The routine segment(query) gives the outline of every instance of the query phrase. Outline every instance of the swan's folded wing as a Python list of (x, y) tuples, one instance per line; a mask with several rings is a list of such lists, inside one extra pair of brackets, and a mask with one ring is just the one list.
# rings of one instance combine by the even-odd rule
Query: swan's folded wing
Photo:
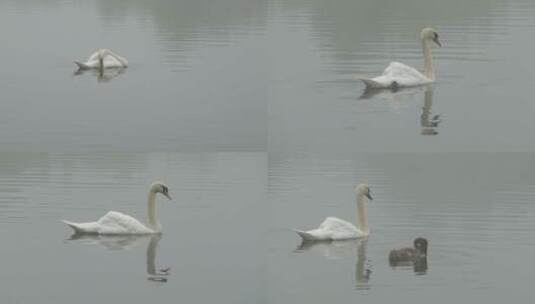
[(90, 56), (87, 61), (98, 61), (99, 53), (98, 49), (97, 51), (96, 51), (90, 55)]
[(150, 233), (150, 231), (141, 223), (136, 219), (128, 215), (119, 212), (111, 211), (97, 221), (101, 227), (100, 234), (116, 234), (139, 233)]
[(414, 68), (405, 64), (398, 62), (391, 62), (387, 68), (384, 71), (382, 76), (386, 77), (392, 80), (397, 82), (401, 86), (409, 86), (418, 85), (431, 82), (431, 80), (421, 73), (421, 72)]
[(112, 58), (121, 64), (122, 67), (126, 67), (128, 66), (128, 62), (125, 58), (114, 53), (110, 50), (108, 50), (108, 53), (106, 57), (107, 59), (108, 57)]
[(418, 77), (416, 76), (421, 75), (423, 74), (414, 68), (405, 64), (398, 62), (390, 62), (390, 63), (387, 67), (383, 72), (383, 75), (393, 77), (402, 77), (409, 76)]
[(107, 68), (116, 68), (125, 67), (125, 65), (120, 60), (113, 56), (109, 55), (106, 55), (104, 59), (104, 66)]
[(295, 230), (297, 234), (301, 237), (303, 241), (317, 241), (332, 240), (330, 231), (319, 229), (313, 229), (315, 230), (303, 231), (299, 230)]
[(352, 223), (333, 217), (328, 217), (323, 221), (317, 229), (310, 230), (306, 231), (302, 231), (296, 230), (296, 231), (301, 237), (305, 241), (337, 240), (351, 239), (354, 238), (359, 237), (362, 233), (359, 232)]
[(331, 239), (336, 240), (350, 239), (358, 237), (362, 235), (353, 224), (347, 221), (334, 217), (328, 217), (322, 223), (319, 228), (319, 230), (329, 231)]
[(355, 226), (351, 223), (347, 221), (334, 217), (328, 217), (320, 224), (319, 229), (335, 231), (341, 231), (343, 230), (355, 232), (356, 230)]
[[(128, 65), (128, 61), (124, 58), (115, 54), (108, 50), (108, 51), (104, 53), (103, 62), (105, 68), (116, 68), (125, 67)], [(84, 69), (95, 68), (99, 66), (99, 55), (102, 52), (96, 51), (91, 55), (85, 63), (77, 62), (76, 63), (79, 67)]]

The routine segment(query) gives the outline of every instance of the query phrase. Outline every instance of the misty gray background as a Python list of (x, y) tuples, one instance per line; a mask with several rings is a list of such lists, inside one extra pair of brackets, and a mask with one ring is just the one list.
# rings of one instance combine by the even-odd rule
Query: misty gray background
[[(243, 0), (205, 1), (74, 1), (0, 1), (0, 196), (0, 297), (3, 303), (112, 303), (180, 302), (195, 303), (371, 303), (470, 302), (501, 303), (512, 299), (529, 299), (532, 295), (535, 216), (535, 118), (532, 88), (535, 78), (535, 3), (528, 0), (425, 1), (421, 0), (255, 1)], [(83, 240), (69, 240), (70, 232), (59, 220), (95, 220), (111, 209), (145, 219), (147, 185), (157, 178), (166, 181), (175, 200), (158, 204), (164, 234), (157, 246), (156, 265), (160, 268), (172, 267), (167, 282), (147, 281), (147, 247), (151, 238)], [(354, 74), (378, 75), (392, 59), (418, 67), (423, 66), (418, 33), (422, 27), (432, 25), (439, 32), (443, 47), (434, 49), (437, 82), (433, 87), (380, 94), (362, 100), (363, 85), (352, 78)], [(368, 181), (375, 199), (368, 208), (372, 233), (368, 241), (318, 245), (301, 249), (293, 228), (314, 228), (328, 215), (355, 221), (354, 184)], [(85, 59), (98, 47), (107, 47), (128, 58), (130, 65), (122, 74), (101, 79), (91, 72), (74, 76), (74, 59)], [(429, 238), (428, 272), (416, 275), (411, 267), (390, 268), (387, 258), (390, 248), (409, 245), (417, 235)], [(423, 113), (440, 114), (443, 121), (436, 127), (425, 126)]]

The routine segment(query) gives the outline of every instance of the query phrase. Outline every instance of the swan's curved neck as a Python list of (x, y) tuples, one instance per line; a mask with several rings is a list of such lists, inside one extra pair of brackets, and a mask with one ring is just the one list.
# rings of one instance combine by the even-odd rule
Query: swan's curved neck
[(435, 80), (435, 76), (432, 61), (432, 54), (430, 42), (427, 38), (422, 40), (422, 45), (424, 57), (424, 75), (429, 78), (429, 79), (434, 81)]
[(366, 203), (365, 201), (366, 199), (364, 194), (359, 193), (357, 196), (357, 228), (361, 231), (365, 233), (369, 232)]
[(148, 220), (150, 228), (157, 232), (161, 232), (161, 226), (157, 218), (156, 209), (156, 193), (152, 191), (150, 191), (148, 197)]

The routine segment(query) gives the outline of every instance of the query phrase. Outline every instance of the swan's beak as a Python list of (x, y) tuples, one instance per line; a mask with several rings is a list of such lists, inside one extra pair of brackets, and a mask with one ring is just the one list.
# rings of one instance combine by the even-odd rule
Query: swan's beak
[(169, 193), (164, 193), (162, 194), (170, 200), (172, 200), (172, 198)]
[(370, 192), (369, 190), (366, 194), (366, 196), (370, 201), (374, 199), (372, 197)]
[(433, 41), (440, 47), (442, 47), (442, 46), (438, 38), (438, 37), (434, 38), (433, 37)]

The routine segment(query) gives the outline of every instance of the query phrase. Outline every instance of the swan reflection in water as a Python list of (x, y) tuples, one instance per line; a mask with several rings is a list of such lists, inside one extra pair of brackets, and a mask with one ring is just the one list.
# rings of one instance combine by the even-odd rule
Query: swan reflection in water
[(147, 268), (147, 272), (149, 275), (147, 279), (152, 281), (163, 282), (167, 282), (167, 278), (165, 276), (169, 276), (170, 267), (162, 268), (157, 271), (155, 260), (156, 260), (157, 248), (159, 242), (161, 238), (161, 234), (151, 236), (146, 255), (147, 257), (146, 264)]
[(147, 279), (151, 281), (164, 283), (167, 282), (171, 267), (159, 268), (156, 267), (156, 257), (158, 244), (161, 238), (161, 234), (147, 235), (110, 235), (106, 236), (102, 235), (80, 234), (73, 234), (69, 239), (70, 241), (74, 241), (89, 245), (98, 245), (110, 250), (124, 250), (131, 249), (138, 246), (141, 243), (149, 239), (146, 254), (146, 271), (148, 275)]
[(343, 241), (335, 241), (327, 242), (329, 241), (317, 242), (303, 242), (293, 251), (297, 253), (312, 252), (318, 254), (330, 259), (339, 259), (356, 257), (355, 278), (355, 287), (360, 290), (366, 290), (370, 289), (369, 282), (372, 273), (370, 261), (367, 257), (366, 253), (367, 249), (367, 238), (356, 239)]
[(80, 69), (74, 72), (73, 76), (78, 76), (88, 74), (94, 77), (96, 77), (97, 81), (97, 82), (102, 83), (110, 82), (113, 78), (117, 77), (122, 74), (126, 71), (126, 68), (114, 68), (112, 69), (98, 69), (84, 70)]
[(424, 85), (420, 86), (401, 88), (371, 88), (367, 87), (363, 92), (359, 98), (360, 100), (373, 99), (380, 99), (398, 103), (406, 99), (411, 99), (418, 94), (431, 88), (431, 85)]
[(441, 121), (440, 114), (432, 114), (433, 96), (433, 88), (427, 88), (424, 94), (424, 105), (422, 108), (422, 113), (420, 117), (421, 131), (421, 135), (436, 135), (439, 133), (436, 129)]
[(433, 88), (430, 84), (425, 86), (422, 86), (409, 88), (389, 89), (373, 89), (367, 88), (359, 99), (380, 99), (389, 101), (392, 107), (399, 111), (400, 106), (405, 99), (411, 99), (423, 91), (424, 94), (424, 103), (420, 117), (421, 135), (437, 135), (438, 133), (437, 129), (442, 120), (439, 114), (432, 113), (433, 99)]

